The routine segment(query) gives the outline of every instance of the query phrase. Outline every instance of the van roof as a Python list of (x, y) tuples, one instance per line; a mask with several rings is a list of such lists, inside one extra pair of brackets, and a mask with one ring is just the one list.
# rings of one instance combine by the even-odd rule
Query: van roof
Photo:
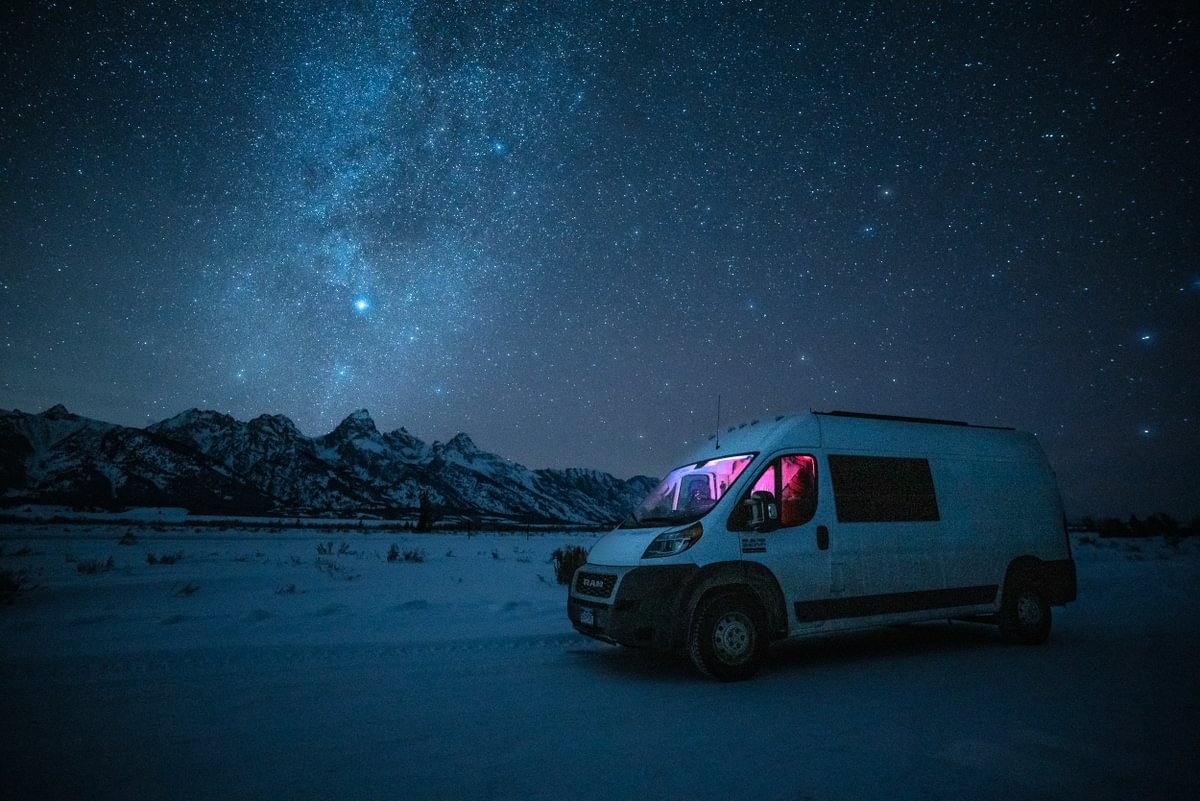
[(871, 414), (858, 412), (835, 411), (831, 412), (811, 412), (754, 420), (729, 427), (712, 436), (694, 450), (690, 462), (749, 452), (769, 452), (789, 448), (820, 448), (848, 453), (871, 453), (905, 455), (951, 455), (992, 459), (1045, 461), (1044, 455), (1034, 435), (1009, 428), (973, 425), (958, 421)]

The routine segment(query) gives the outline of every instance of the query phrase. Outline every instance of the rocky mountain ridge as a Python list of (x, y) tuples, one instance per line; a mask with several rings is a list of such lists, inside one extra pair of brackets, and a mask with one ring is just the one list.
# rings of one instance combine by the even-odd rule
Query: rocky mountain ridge
[(84, 507), (177, 506), (202, 514), (369, 515), (400, 519), (415, 518), (423, 495), (445, 519), (540, 524), (606, 525), (620, 519), (653, 487), (655, 480), (644, 475), (625, 480), (587, 469), (531, 469), (479, 449), (465, 432), (444, 442), (425, 443), (403, 428), (381, 433), (366, 410), (356, 410), (326, 435), (307, 437), (283, 415), (262, 415), (246, 422), (218, 412), (194, 409), (140, 429), (79, 417), (60, 405), (39, 414), (0, 410), (0, 505), (47, 503)]

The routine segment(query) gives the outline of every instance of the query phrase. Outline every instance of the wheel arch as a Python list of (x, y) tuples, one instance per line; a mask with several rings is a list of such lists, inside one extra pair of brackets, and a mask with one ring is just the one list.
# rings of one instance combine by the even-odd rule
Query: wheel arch
[(711, 564), (704, 567), (695, 575), (681, 594), (676, 637), (677, 642), (686, 643), (695, 616), (705, 598), (713, 594), (722, 593), (742, 594), (754, 600), (764, 612), (768, 640), (775, 640), (786, 636), (788, 623), (784, 596), (776, 577), (765, 566), (752, 562), (729, 561)]
[(1039, 557), (1026, 554), (1015, 558), (1010, 562), (1006, 570), (1002, 587), (1000, 600), (1002, 607), (1012, 588), (1028, 584), (1044, 594), (1046, 589), (1045, 564)]
[(1011, 642), (1026, 645), (1039, 645), (1045, 642), (1049, 636), (1052, 626), (1051, 600), (1053, 596), (1054, 576), (1049, 564), (1033, 556), (1022, 556), (1012, 561), (1007, 571), (996, 621), (1004, 638)]

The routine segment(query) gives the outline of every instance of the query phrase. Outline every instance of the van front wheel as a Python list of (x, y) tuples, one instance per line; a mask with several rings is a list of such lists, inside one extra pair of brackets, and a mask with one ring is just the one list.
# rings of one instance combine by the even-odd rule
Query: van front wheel
[(1006, 592), (999, 619), (1000, 630), (1005, 638), (1012, 642), (1031, 645), (1041, 644), (1047, 640), (1052, 625), (1051, 608), (1040, 592), (1030, 584), (1018, 585), (1011, 590)]
[(738, 595), (724, 594), (706, 598), (697, 609), (689, 639), (689, 655), (699, 671), (708, 677), (722, 681), (741, 681), (755, 674), (765, 660), (768, 642), (764, 636), (763, 613), (758, 605)]

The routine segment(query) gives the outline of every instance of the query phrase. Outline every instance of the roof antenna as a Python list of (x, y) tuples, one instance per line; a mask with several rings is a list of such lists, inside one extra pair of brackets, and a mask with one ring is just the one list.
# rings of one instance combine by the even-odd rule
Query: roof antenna
[(721, 397), (718, 393), (717, 406), (716, 438), (716, 449), (720, 450), (720, 419)]

